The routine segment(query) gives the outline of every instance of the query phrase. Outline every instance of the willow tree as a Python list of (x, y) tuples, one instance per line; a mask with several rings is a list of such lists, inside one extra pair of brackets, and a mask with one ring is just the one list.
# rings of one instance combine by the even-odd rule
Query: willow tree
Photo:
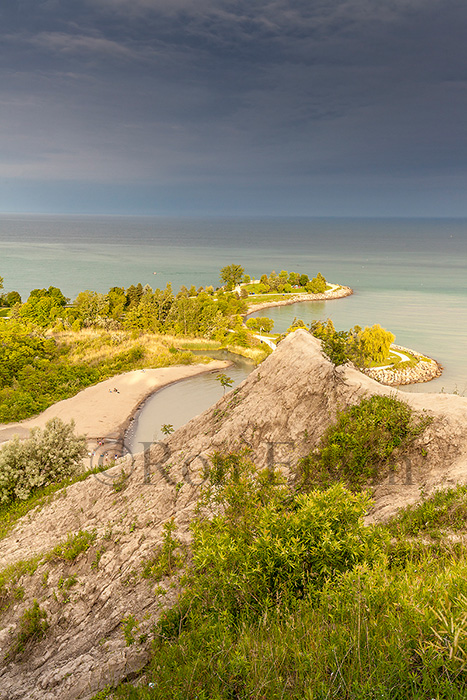
[(365, 364), (369, 365), (373, 362), (382, 362), (387, 359), (391, 344), (395, 341), (395, 336), (391, 332), (384, 329), (378, 323), (371, 327), (367, 327), (359, 333), (359, 343)]

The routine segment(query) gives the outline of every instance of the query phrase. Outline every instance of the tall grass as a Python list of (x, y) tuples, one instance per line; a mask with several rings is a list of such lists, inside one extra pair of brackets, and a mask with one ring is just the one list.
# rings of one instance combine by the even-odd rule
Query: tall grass
[(376, 563), (361, 562), (336, 576), (329, 577), (321, 590), (310, 589), (307, 595), (272, 606), (263, 605), (261, 614), (232, 616), (224, 605), (207, 612), (194, 604), (174, 610), (158, 626), (153, 658), (146, 676), (151, 686), (136, 688), (126, 685), (108, 693), (107, 697), (194, 700), (199, 698), (273, 700), (280, 698), (302, 699), (415, 700), (459, 700), (467, 695), (467, 555), (453, 551), (435, 559), (428, 551), (415, 561), (407, 559), (402, 567), (393, 567), (383, 552)]

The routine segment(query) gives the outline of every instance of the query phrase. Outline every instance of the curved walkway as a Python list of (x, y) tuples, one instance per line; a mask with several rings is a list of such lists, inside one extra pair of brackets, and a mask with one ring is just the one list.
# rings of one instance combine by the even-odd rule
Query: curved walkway
[(273, 351), (276, 349), (276, 345), (272, 339), (268, 337), (260, 335), (255, 334), (254, 337), (258, 339), (268, 345)]
[[(408, 361), (410, 361), (410, 357), (407, 355), (393, 349), (391, 349), (391, 353), (396, 355), (400, 357), (403, 362)], [(390, 369), (394, 366), (391, 364), (379, 367), (376, 367), (373, 369), (382, 370)]]

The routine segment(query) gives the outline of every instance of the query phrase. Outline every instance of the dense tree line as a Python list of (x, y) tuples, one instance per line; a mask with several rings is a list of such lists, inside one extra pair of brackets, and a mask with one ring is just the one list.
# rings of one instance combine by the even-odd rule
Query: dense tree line
[[(78, 331), (82, 328), (122, 329), (196, 336), (223, 341), (231, 330), (238, 326), (238, 316), (245, 313), (247, 309), (245, 299), (248, 295), (247, 286), (251, 279), (241, 266), (232, 264), (221, 269), (220, 279), (225, 285), (215, 292), (212, 286), (198, 288), (182, 286), (178, 293), (174, 293), (170, 283), (163, 289), (153, 289), (140, 283), (127, 287), (111, 287), (106, 294), (90, 290), (81, 291), (72, 303), (57, 286), (32, 290), (26, 302), (22, 304), (20, 295), (15, 291), (0, 295), (0, 304), (12, 307), (10, 315), (20, 321), (46, 329)], [(311, 281), (307, 275), (283, 270), (278, 274), (263, 275), (256, 291), (286, 293), (298, 287), (310, 293), (325, 292), (327, 280), (319, 273)], [(243, 280), (240, 293), (232, 291)], [(3, 281), (0, 277), (0, 290), (3, 289)]]
[(320, 272), (312, 279), (306, 274), (295, 272), (290, 272), (283, 270), (278, 274), (273, 270), (269, 275), (263, 274), (260, 278), (259, 285), (256, 285), (253, 291), (263, 293), (273, 292), (282, 293), (290, 293), (299, 288), (304, 292), (316, 294), (325, 292), (327, 285), (326, 280)]
[(250, 288), (252, 291), (262, 293), (274, 292), (283, 293), (290, 293), (295, 289), (300, 288), (309, 293), (322, 293), (326, 291), (327, 282), (320, 272), (311, 280), (307, 274), (283, 270), (278, 274), (273, 270), (269, 275), (263, 274), (260, 278), (259, 284), (251, 284), (251, 279), (249, 275), (245, 275), (243, 267), (233, 264), (221, 268), (220, 279), (226, 290), (230, 291), (241, 284), (246, 285), (241, 291), (248, 292)]
[[(148, 285), (136, 284), (127, 288), (113, 287), (105, 294), (90, 290), (81, 291), (72, 303), (57, 287), (32, 290), (25, 304), (16, 302), (10, 311), (8, 320), (0, 320), (0, 422), (19, 420), (40, 412), (56, 401), (67, 398), (83, 388), (115, 374), (142, 366), (165, 366), (179, 362), (191, 362), (191, 353), (171, 353), (163, 343), (158, 350), (146, 350), (138, 345), (138, 336), (151, 333), (198, 337), (217, 341), (227, 345), (250, 345), (251, 334), (243, 325), (242, 314), (247, 310), (245, 301), (237, 294), (220, 289), (215, 295), (213, 287), (182, 287), (178, 293), (173, 292), (170, 283), (163, 289), (152, 290)], [(102, 331), (102, 351), (98, 358), (73, 352), (80, 343), (79, 336), (54, 335), (63, 331), (79, 331), (84, 328)], [(107, 347), (105, 337), (120, 333), (120, 341), (124, 336), (132, 340), (120, 349)]]
[(90, 290), (81, 291), (72, 304), (57, 287), (33, 290), (25, 303), (14, 308), (13, 314), (18, 321), (56, 330), (77, 330), (93, 327), (109, 330), (118, 329), (196, 336), (222, 341), (233, 326), (238, 325), (238, 316), (246, 312), (246, 303), (235, 293), (220, 291), (215, 295), (212, 287), (187, 289), (184, 285), (176, 295), (169, 284), (163, 290), (139, 285), (132, 285), (126, 290), (122, 287), (113, 287), (105, 294)]

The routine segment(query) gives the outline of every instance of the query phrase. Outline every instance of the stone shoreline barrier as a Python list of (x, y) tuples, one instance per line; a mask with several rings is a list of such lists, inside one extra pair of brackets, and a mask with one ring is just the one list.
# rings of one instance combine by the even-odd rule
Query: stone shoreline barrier
[(324, 301), (342, 298), (353, 294), (353, 290), (349, 287), (345, 286), (340, 286), (337, 288), (323, 293), (311, 294), (287, 294), (285, 299), (278, 301), (265, 302), (252, 306), (244, 316), (248, 316), (257, 311), (273, 307), (293, 304), (298, 302), (313, 301)]
[[(362, 372), (373, 379), (386, 386), (397, 386), (428, 382), (440, 376), (443, 368), (438, 362), (413, 350), (394, 344), (393, 348), (402, 352), (408, 353), (419, 359), (416, 365), (403, 369), (357, 368)], [(344, 285), (321, 294), (288, 294), (284, 300), (267, 302), (252, 306), (244, 316), (247, 317), (257, 311), (277, 306), (281, 306), (308, 301), (323, 301), (341, 298), (352, 295), (354, 290)]]
[(393, 344), (393, 348), (402, 352), (409, 353), (419, 359), (419, 362), (414, 366), (401, 370), (370, 368), (360, 370), (365, 374), (375, 380), (384, 385), (391, 386), (396, 386), (427, 382), (439, 377), (442, 373), (442, 366), (437, 362), (413, 350)]

